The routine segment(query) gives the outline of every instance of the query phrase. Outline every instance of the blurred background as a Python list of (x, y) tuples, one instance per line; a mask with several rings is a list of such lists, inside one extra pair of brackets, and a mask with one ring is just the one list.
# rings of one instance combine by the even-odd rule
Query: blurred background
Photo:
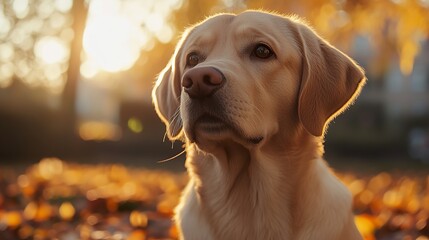
[(184, 155), (160, 165), (157, 161), (171, 157), (182, 151), (181, 142), (172, 143), (165, 139), (165, 128), (154, 112), (150, 93), (157, 75), (167, 63), (183, 30), (209, 15), (225, 11), (238, 13), (247, 9), (262, 9), (287, 14), (296, 14), (305, 19), (326, 39), (353, 58), (366, 69), (368, 82), (354, 106), (331, 123), (326, 140), (326, 154), (333, 165), (339, 168), (352, 168), (357, 164), (364, 164), (368, 168), (429, 168), (429, 0), (354, 0), (254, 1), (213, 0), (209, 1), (183, 0), (4, 0), (0, 2), (0, 164), (5, 165), (26, 165), (37, 162), (44, 157), (58, 157), (64, 160), (89, 163), (120, 163), (183, 170)]

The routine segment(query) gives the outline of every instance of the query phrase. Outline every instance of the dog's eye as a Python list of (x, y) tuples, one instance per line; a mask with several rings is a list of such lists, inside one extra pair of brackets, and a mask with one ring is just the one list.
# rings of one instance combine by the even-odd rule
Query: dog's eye
[(199, 55), (196, 53), (191, 53), (187, 56), (187, 60), (186, 65), (190, 67), (194, 67), (195, 66), (199, 63), (200, 59)]
[(260, 43), (255, 47), (253, 51), (253, 55), (257, 57), (258, 58), (263, 59), (267, 59), (274, 55), (274, 54), (270, 47), (265, 44)]

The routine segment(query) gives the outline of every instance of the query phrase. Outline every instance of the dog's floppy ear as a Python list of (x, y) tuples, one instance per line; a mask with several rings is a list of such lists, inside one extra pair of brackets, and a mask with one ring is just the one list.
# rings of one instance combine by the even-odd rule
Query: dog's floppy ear
[(363, 70), (354, 61), (334, 47), (322, 39), (312, 30), (304, 24), (298, 23), (298, 42), (301, 46), (302, 58), (302, 69), (301, 82), (298, 105), (298, 112), (299, 118), (305, 129), (311, 134), (315, 136), (322, 136), (325, 131), (325, 126), (352, 103), (359, 93), (365, 81), (365, 76)]
[(158, 78), (152, 91), (152, 99), (157, 113), (166, 126), (167, 135), (170, 140), (178, 140), (181, 136), (183, 127), (179, 109), (180, 103), (181, 84), (180, 73), (179, 60), (181, 53), (181, 48), (185, 38), (187, 37), (185, 33), (177, 45), (174, 53), (167, 66), (163, 69)]

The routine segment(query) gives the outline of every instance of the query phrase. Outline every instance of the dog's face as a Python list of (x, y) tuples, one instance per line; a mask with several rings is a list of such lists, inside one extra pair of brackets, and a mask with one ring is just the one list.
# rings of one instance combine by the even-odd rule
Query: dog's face
[(209, 144), (228, 139), (250, 146), (258, 144), (281, 132), (293, 132), (302, 127), (309, 135), (322, 136), (326, 124), (352, 101), (359, 91), (364, 79), (363, 71), (350, 59), (324, 41), (305, 25), (296, 20), (261, 12), (246, 12), (239, 15), (231, 15), (225, 14), (212, 17), (190, 29), (183, 35), (169, 64), (160, 75), (153, 92), (153, 98), (158, 113), (167, 126), (167, 132), (170, 139), (176, 139), (184, 136), (191, 142)]

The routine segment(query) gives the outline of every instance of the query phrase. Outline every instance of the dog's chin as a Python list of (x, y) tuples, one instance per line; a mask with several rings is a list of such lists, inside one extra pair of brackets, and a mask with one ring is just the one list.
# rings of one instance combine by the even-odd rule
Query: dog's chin
[(243, 131), (235, 124), (228, 121), (215, 116), (208, 115), (204, 114), (196, 120), (190, 129), (188, 136), (191, 142), (194, 142), (198, 144), (217, 143), (221, 142), (225, 140), (233, 140), (240, 143), (244, 145), (256, 145), (263, 141), (263, 136), (250, 137), (243, 133)]

